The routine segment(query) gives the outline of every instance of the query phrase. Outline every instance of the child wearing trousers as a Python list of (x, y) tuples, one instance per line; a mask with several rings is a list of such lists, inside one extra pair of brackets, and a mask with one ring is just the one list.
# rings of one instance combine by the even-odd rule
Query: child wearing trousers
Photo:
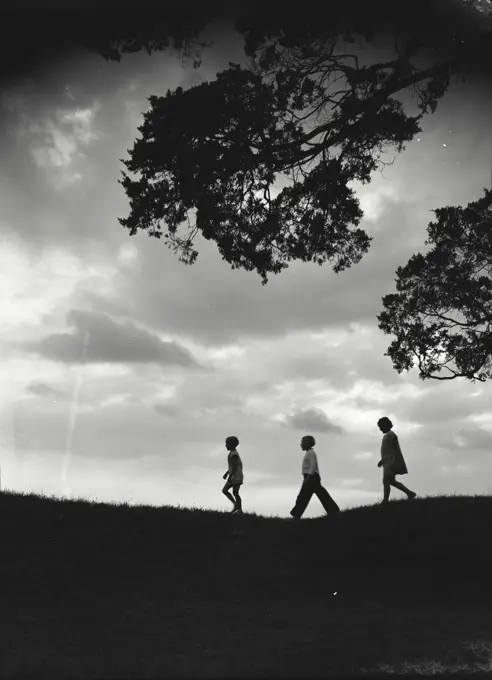
[(301, 448), (305, 453), (302, 464), (301, 470), (304, 480), (294, 506), (290, 513), (293, 519), (300, 519), (311, 499), (313, 494), (316, 494), (327, 514), (331, 514), (339, 511), (339, 507), (327, 491), (321, 484), (321, 480), (316, 453), (313, 448), (315, 445), (315, 439), (310, 435), (305, 435), (301, 441)]

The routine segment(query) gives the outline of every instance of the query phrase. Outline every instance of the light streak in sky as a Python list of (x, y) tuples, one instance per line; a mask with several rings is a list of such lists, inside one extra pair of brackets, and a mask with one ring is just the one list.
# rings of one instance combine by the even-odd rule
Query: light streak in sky
[(77, 377), (74, 388), (70, 410), (69, 421), (67, 431), (66, 443), (62, 471), (62, 483), (63, 495), (67, 497), (70, 495), (69, 478), (69, 474), (71, 461), (72, 445), (74, 431), (79, 408), (80, 397), (85, 370), (85, 362), (87, 354), (87, 349), (89, 341), (89, 335), (88, 331), (84, 331), (82, 351), (82, 362)]

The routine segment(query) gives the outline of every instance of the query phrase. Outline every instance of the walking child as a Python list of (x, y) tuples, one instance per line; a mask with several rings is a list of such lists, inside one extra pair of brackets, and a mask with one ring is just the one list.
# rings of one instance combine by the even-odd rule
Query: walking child
[[(227, 480), (221, 492), (233, 503), (233, 508), (232, 512), (236, 514), (242, 513), (242, 501), (239, 493), (240, 487), (244, 481), (242, 461), (236, 449), (239, 444), (238, 438), (234, 436), (229, 436), (225, 441), (226, 448), (229, 452), (227, 457), (228, 469), (222, 478)], [(229, 489), (232, 489), (232, 496)]]
[(378, 463), (378, 467), (383, 467), (383, 481), (384, 495), (383, 504), (388, 502), (392, 486), (404, 492), (410, 501), (418, 495), (409, 489), (401, 483), (396, 481), (395, 476), (402, 474), (407, 474), (408, 470), (402, 454), (397, 435), (392, 430), (393, 425), (390, 419), (386, 417), (382, 417), (377, 424), (379, 428), (383, 433), (381, 445), (381, 459)]
[(308, 505), (313, 494), (316, 494), (327, 514), (335, 513), (339, 511), (339, 507), (327, 491), (321, 484), (321, 480), (316, 453), (313, 448), (315, 445), (315, 438), (309, 435), (305, 435), (301, 441), (301, 448), (305, 453), (302, 464), (301, 470), (304, 480), (294, 507), (290, 512), (293, 519), (300, 519)]

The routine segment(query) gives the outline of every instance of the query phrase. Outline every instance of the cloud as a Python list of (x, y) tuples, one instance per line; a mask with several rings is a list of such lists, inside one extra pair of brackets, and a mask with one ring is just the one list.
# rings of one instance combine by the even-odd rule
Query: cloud
[(154, 406), (155, 411), (160, 414), (167, 417), (172, 417), (178, 414), (178, 410), (175, 406), (171, 404), (161, 403)]
[(489, 454), (492, 448), (492, 434), (484, 429), (476, 425), (467, 425), (457, 431), (455, 438), (457, 444), (460, 449), (465, 451), (482, 452), (486, 452)]
[(269, 362), (270, 369), (277, 368), (279, 377), (309, 381), (323, 379), (332, 386), (346, 388), (352, 385), (354, 381), (354, 377), (350, 357), (341, 357), (339, 348), (330, 348), (324, 352), (313, 347), (313, 351), (305, 356), (298, 354), (277, 355), (277, 357), (272, 357), (273, 362)]
[[(32, 178), (34, 184), (41, 177), (57, 190), (82, 179), (86, 169), (85, 162), (92, 143), (99, 140), (99, 135), (95, 128), (95, 120), (101, 104), (92, 96), (91, 100), (74, 102), (72, 97), (56, 97), (57, 101), (45, 102), (31, 90), (31, 83), (4, 93), (0, 100), (0, 110), (9, 133), (2, 141), (7, 150), (21, 152), (24, 160), (24, 170), (31, 170), (30, 176), (24, 176), (24, 183)], [(57, 89), (67, 95), (70, 89), (59, 84)]]
[[(132, 272), (118, 274), (113, 292), (86, 291), (81, 299), (83, 306), (134, 319), (157, 330), (166, 330), (208, 346), (222, 346), (238, 341), (280, 337), (301, 328), (320, 331), (325, 328), (341, 328), (355, 320), (361, 323), (376, 323), (376, 315), (382, 311), (381, 298), (391, 290), (396, 268), (408, 259), (425, 238), (425, 229), (429, 216), (421, 203), (384, 198), (385, 210), (377, 225), (378, 230), (369, 252), (357, 265), (337, 276), (328, 265), (317, 267), (311, 263), (295, 262), (282, 274), (272, 277), (266, 287), (255, 273), (230, 269), (217, 251), (215, 244), (197, 236), (196, 244), (200, 254), (195, 265), (185, 268), (161, 241), (139, 234), (133, 240), (139, 251), (140, 266)], [(368, 233), (374, 233), (374, 225), (367, 223)], [(410, 235), (409, 239), (401, 239), (402, 230)], [(166, 270), (165, 280), (160, 274), (164, 265)], [(171, 297), (167, 293), (170, 287), (174, 291)], [(139, 274), (143, 268), (145, 276)]]
[(60, 399), (60, 400), (67, 399), (66, 393), (60, 390), (50, 386), (45, 383), (37, 381), (33, 381), (25, 387), (27, 392), (36, 396), (47, 397), (55, 399), (55, 400)]
[(103, 314), (82, 310), (72, 310), (67, 316), (67, 324), (75, 330), (71, 333), (57, 333), (49, 335), (38, 341), (19, 343), (19, 347), (28, 352), (34, 353), (51, 360), (70, 364), (86, 362), (91, 363), (153, 363), (163, 365), (173, 365), (190, 367), (198, 365), (188, 350), (178, 343), (170, 341), (163, 342), (158, 336), (127, 321), (117, 321)]
[[(107, 61), (98, 56), (76, 48), (57, 62), (53, 61), (42, 70), (37, 63), (36, 74), (16, 79), (0, 93), (0, 156), (6, 160), (0, 174), (0, 203), (2, 207), (2, 228), (11, 232), (34, 254), (61, 245), (78, 256), (89, 255), (92, 263), (102, 261), (127, 239), (127, 234), (116, 221), (127, 209), (127, 199), (118, 182), (123, 167), (120, 161), (138, 135), (137, 127), (143, 122), (142, 112), (148, 108), (148, 94), (193, 85), (216, 76), (216, 64), (208, 51), (202, 68), (198, 69), (183, 65), (178, 55), (164, 51), (150, 56), (143, 52), (126, 55), (121, 64)], [(131, 113), (127, 105), (130, 99)]]
[(52, 116), (30, 124), (25, 132), (19, 131), (21, 135), (29, 132), (31, 139), (31, 152), (36, 163), (41, 167), (57, 168), (70, 166), (74, 161), (76, 155), (80, 153), (79, 149), (98, 139), (98, 135), (92, 130), (93, 121), (99, 105), (95, 102), (91, 108), (80, 109), (76, 108), (68, 111), (56, 110)]
[(474, 389), (467, 389), (467, 398), (464, 400), (464, 384), (458, 380), (446, 383), (428, 383), (417, 398), (406, 404), (405, 409), (405, 418), (421, 424), (429, 424), (451, 422), (456, 424), (467, 418), (488, 410), (487, 396), (479, 394), (472, 395)]
[(361, 478), (350, 478), (348, 479), (343, 479), (339, 481), (340, 485), (344, 487), (358, 487), (364, 484), (365, 480)]
[(332, 423), (321, 409), (315, 407), (306, 409), (284, 417), (284, 421), (287, 426), (296, 429), (305, 430), (315, 432), (342, 434), (343, 430), (341, 427)]

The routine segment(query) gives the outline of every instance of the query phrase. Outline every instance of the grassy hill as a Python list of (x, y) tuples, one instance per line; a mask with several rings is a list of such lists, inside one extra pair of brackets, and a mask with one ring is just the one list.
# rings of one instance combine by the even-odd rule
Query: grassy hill
[[(337, 515), (298, 522), (252, 515), (235, 516), (211, 511), (128, 506), (52, 499), (4, 492), (0, 496), (1, 582), (0, 633), (0, 677), (146, 678), (159, 677), (301, 677), (342, 673), (353, 674), (385, 665), (387, 669), (409, 668), (408, 664), (443, 664), (456, 669), (463, 663), (476, 670), (481, 648), (488, 668), (488, 645), (492, 640), (492, 540), (492, 497), (435, 497), (346, 510)], [(477, 645), (475, 652), (465, 650), (465, 642)]]

